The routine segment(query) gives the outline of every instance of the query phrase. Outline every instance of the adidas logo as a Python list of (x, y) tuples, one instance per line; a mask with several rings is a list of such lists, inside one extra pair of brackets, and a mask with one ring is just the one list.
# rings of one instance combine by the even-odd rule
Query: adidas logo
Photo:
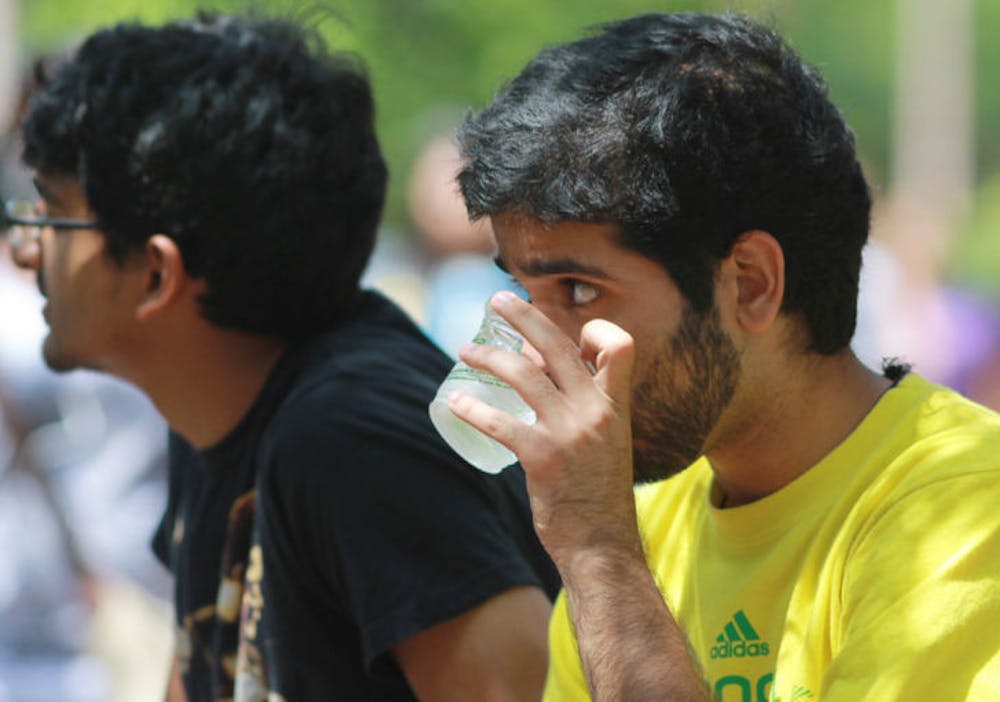
[(710, 657), (714, 659), (737, 658), (767, 656), (770, 652), (769, 644), (763, 641), (749, 621), (743, 610), (739, 610), (725, 626), (722, 633), (717, 636), (715, 645), (711, 646)]

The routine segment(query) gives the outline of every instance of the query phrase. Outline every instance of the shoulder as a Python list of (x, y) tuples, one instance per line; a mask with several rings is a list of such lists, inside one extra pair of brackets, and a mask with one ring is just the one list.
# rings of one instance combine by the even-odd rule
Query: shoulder
[(370, 402), (380, 405), (395, 402), (402, 404), (417, 402), (426, 405), (453, 363), (416, 325), (405, 313), (384, 297), (370, 292), (363, 298), (361, 308), (357, 316), (340, 327), (311, 340), (299, 381), (286, 398), (283, 409), (290, 410), (320, 403), (349, 409), (352, 413), (365, 412)]
[(976, 521), (1000, 527), (1000, 513), (994, 506), (1000, 498), (1000, 416), (948, 389), (911, 374), (886, 394), (859, 432), (860, 438), (838, 462), (844, 479), (845, 527), (854, 526), (853, 551), (876, 542), (898, 542), (897, 538), (948, 523), (959, 533)]
[(876, 485), (893, 485), (896, 492), (910, 492), (944, 480), (967, 479), (974, 481), (980, 476), (995, 480), (1000, 474), (1000, 415), (962, 396), (950, 389), (932, 384), (918, 376), (910, 375), (892, 392), (900, 394), (894, 400), (902, 409), (884, 427), (884, 445), (890, 448), (891, 454), (887, 456), (887, 468)]
[(289, 440), (327, 443), (331, 432), (350, 432), (360, 438), (399, 431), (402, 424), (417, 422), (421, 435), (430, 424), (415, 420), (423, 415), (452, 363), (416, 326), (401, 310), (380, 295), (369, 293), (363, 298), (362, 308), (355, 318), (330, 332), (311, 339), (303, 353), (302, 368), (293, 386), (288, 390), (267, 430), (270, 439), (286, 445)]
[(343, 500), (352, 500), (352, 490), (372, 491), (386, 485), (412, 486), (428, 493), (421, 483), (473, 483), (468, 468), (438, 436), (429, 419), (428, 408), (438, 386), (452, 364), (400, 311), (380, 300), (368, 314), (343, 327), (310, 341), (300, 372), (265, 429), (258, 448), (259, 489), (336, 492)]
[(881, 587), (907, 573), (907, 580), (936, 577), (964, 562), (984, 564), (1000, 574), (1000, 510), (995, 509), (1000, 497), (1000, 416), (948, 389), (934, 385), (916, 376), (907, 378), (894, 392), (901, 391), (895, 401), (906, 405), (886, 427), (883, 445), (871, 448), (879, 472), (853, 502), (845, 526), (855, 525), (848, 553), (851, 563), (874, 574)]
[(300, 393), (273, 419), (262, 440), (259, 459), (264, 474), (272, 468), (280, 468), (282, 481), (323, 477), (344, 479), (350, 476), (373, 479), (372, 470), (406, 479), (407, 472), (415, 469), (418, 477), (436, 465), (458, 464), (459, 460), (436, 434), (427, 414), (430, 396), (404, 389), (394, 393), (382, 387), (330, 379), (316, 384)]

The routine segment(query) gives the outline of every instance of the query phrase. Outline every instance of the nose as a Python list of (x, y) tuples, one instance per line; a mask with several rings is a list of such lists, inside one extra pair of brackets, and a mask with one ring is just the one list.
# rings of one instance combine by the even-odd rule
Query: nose
[(15, 237), (9, 237), (8, 241), (10, 249), (11, 257), (15, 264), (21, 268), (37, 270), (40, 264), (40, 257), (41, 249), (38, 235), (33, 236)]

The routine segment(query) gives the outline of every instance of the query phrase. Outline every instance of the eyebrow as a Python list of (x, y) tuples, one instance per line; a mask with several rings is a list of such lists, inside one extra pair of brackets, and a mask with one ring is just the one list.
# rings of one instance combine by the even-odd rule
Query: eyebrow
[[(521, 270), (527, 277), (537, 277), (549, 275), (570, 274), (580, 274), (599, 279), (607, 279), (611, 277), (602, 270), (567, 257), (553, 260), (536, 260), (528, 262), (522, 266)], [(493, 259), (496, 266), (502, 271), (509, 274), (509, 270), (499, 255)]]

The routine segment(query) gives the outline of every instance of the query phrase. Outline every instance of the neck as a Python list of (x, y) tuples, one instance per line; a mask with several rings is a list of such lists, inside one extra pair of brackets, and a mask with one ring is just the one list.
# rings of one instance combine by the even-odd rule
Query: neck
[(274, 338), (225, 330), (209, 325), (199, 325), (199, 329), (184, 335), (172, 335), (169, 343), (147, 348), (142, 357), (141, 367), (132, 369), (127, 378), (146, 392), (173, 430), (198, 449), (204, 449), (217, 443), (233, 430), (250, 409), (285, 348), (284, 342)]
[(717, 504), (732, 507), (755, 501), (784, 487), (815, 465), (845, 439), (859, 424), (890, 385), (890, 381), (864, 366), (849, 350), (830, 356), (811, 355), (799, 364), (785, 367), (780, 377), (747, 379), (752, 391), (741, 393), (756, 399), (734, 404), (724, 423), (720, 423), (719, 437), (706, 452), (715, 474)]

